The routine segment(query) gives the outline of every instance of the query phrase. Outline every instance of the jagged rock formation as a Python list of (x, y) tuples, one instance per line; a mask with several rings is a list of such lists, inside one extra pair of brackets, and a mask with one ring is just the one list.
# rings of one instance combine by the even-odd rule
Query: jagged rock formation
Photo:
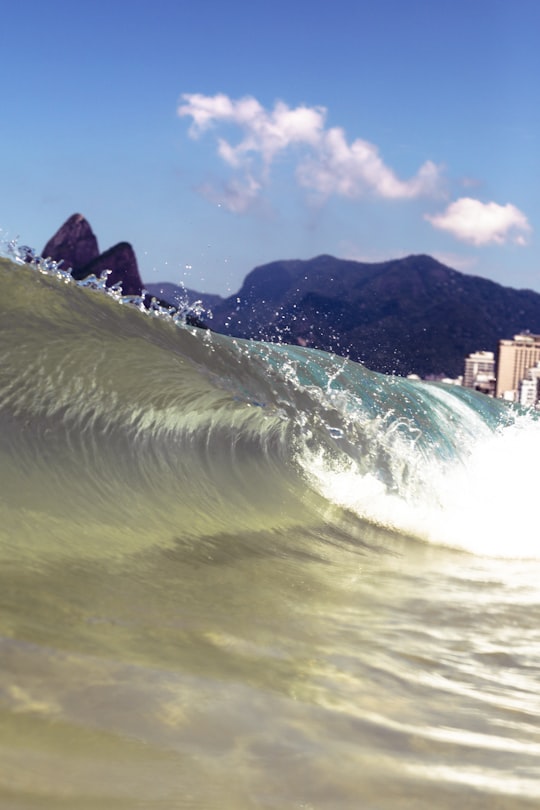
[(87, 220), (80, 214), (73, 214), (47, 243), (42, 254), (46, 258), (51, 258), (56, 261), (62, 260), (64, 269), (71, 268), (72, 277), (80, 280), (94, 273), (97, 277), (105, 270), (111, 270), (107, 280), (107, 287), (121, 282), (124, 295), (140, 295), (143, 287), (142, 280), (139, 273), (136, 256), (131, 245), (126, 242), (122, 242), (100, 254), (97, 240)]
[[(42, 257), (52, 259), (57, 262), (63, 261), (63, 269), (69, 270), (75, 279), (81, 280), (91, 275), (98, 277), (105, 271), (109, 271), (106, 283), (108, 287), (121, 283), (123, 295), (141, 295), (143, 291), (143, 283), (139, 273), (135, 252), (129, 242), (120, 242), (103, 253), (99, 252), (97, 239), (85, 217), (78, 213), (71, 215), (55, 234), (47, 243), (42, 253)], [(185, 320), (188, 324), (205, 329), (209, 328), (194, 314), (188, 313)], [(169, 308), (172, 303), (156, 294), (157, 303)], [(143, 299), (146, 307), (151, 305), (152, 295), (146, 294)]]
[[(86, 219), (80, 214), (76, 213), (69, 218), (46, 244), (42, 253), (45, 258), (50, 258), (58, 262), (62, 260), (65, 269), (72, 268), (73, 275), (80, 273), (87, 264), (99, 256), (98, 241)], [(83, 278), (83, 275), (76, 275), (77, 278)]]
[(107, 281), (107, 287), (118, 283), (122, 283), (122, 290), (125, 295), (141, 295), (143, 284), (138, 269), (136, 256), (131, 245), (126, 242), (121, 242), (104, 252), (84, 266), (83, 271), (85, 275), (95, 274), (98, 278), (104, 270), (110, 271)]

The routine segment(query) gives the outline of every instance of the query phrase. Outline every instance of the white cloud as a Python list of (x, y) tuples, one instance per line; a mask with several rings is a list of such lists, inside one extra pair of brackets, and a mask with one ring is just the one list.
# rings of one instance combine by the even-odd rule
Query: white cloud
[[(222, 93), (212, 97), (199, 94), (184, 94), (177, 115), (192, 117), (190, 136), (195, 138), (219, 124), (233, 124), (241, 130), (241, 139), (234, 145), (220, 136), (217, 140), (218, 154), (230, 168), (244, 173), (248, 187), (259, 192), (268, 180), (271, 166), (277, 156), (293, 148), (300, 149), (296, 177), (301, 186), (325, 197), (333, 194), (353, 198), (369, 193), (386, 199), (403, 199), (435, 194), (440, 184), (441, 169), (429, 160), (423, 164), (415, 176), (403, 181), (383, 161), (376, 146), (359, 138), (349, 144), (342, 128), (325, 129), (326, 108), (301, 106), (293, 108), (278, 100), (272, 110), (267, 110), (252, 96), (234, 101)], [(258, 160), (257, 179), (254, 166)], [(253, 193), (250, 199), (254, 200), (257, 194)]]
[(393, 171), (385, 165), (379, 154), (377, 147), (369, 142), (359, 139), (350, 144), (346, 140), (344, 131), (340, 128), (333, 128), (324, 132), (319, 142), (316, 154), (299, 165), (297, 175), (300, 183), (305, 187), (310, 188), (325, 196), (333, 194), (354, 198), (366, 193), (372, 193), (380, 197), (390, 199), (411, 198), (423, 195), (436, 193), (440, 180), (440, 169), (430, 161), (426, 162), (412, 179), (404, 181), (399, 179)]
[(532, 229), (526, 217), (517, 207), (509, 203), (503, 206), (494, 202), (484, 203), (472, 198), (465, 197), (457, 200), (449, 205), (444, 212), (434, 215), (426, 215), (425, 218), (436, 228), (447, 231), (460, 240), (479, 246), (491, 244), (503, 244), (510, 241), (520, 245), (525, 245), (527, 236)]
[(303, 106), (292, 109), (279, 100), (271, 111), (266, 111), (256, 99), (249, 97), (234, 101), (222, 94), (210, 97), (199, 94), (186, 94), (181, 97), (186, 102), (178, 107), (178, 116), (190, 116), (194, 119), (189, 131), (192, 137), (197, 137), (217, 123), (233, 123), (243, 131), (243, 138), (235, 147), (222, 138), (218, 140), (220, 156), (233, 167), (238, 167), (244, 157), (250, 153), (259, 154), (265, 164), (269, 165), (278, 153), (295, 144), (316, 145), (323, 129), (326, 112), (323, 108), (310, 108)]

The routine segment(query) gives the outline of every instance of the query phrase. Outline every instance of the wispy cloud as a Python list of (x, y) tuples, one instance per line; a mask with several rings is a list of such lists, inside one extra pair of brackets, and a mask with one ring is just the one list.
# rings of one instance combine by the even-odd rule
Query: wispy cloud
[(424, 216), (434, 227), (448, 232), (460, 240), (478, 246), (493, 244), (501, 245), (510, 242), (520, 245), (525, 245), (531, 228), (526, 216), (516, 207), (509, 203), (503, 206), (493, 202), (483, 203), (479, 200), (468, 197), (464, 197), (452, 202), (442, 213)]
[(219, 123), (231, 123), (237, 125), (243, 132), (244, 138), (235, 146), (221, 138), (218, 139), (218, 152), (225, 162), (234, 167), (241, 166), (246, 157), (257, 154), (261, 157), (265, 165), (269, 166), (278, 153), (295, 144), (316, 145), (323, 129), (326, 112), (323, 108), (310, 108), (303, 106), (292, 109), (279, 100), (272, 111), (267, 111), (254, 97), (246, 97), (235, 101), (222, 93), (211, 97), (200, 94), (184, 94), (181, 99), (185, 102), (178, 107), (178, 116), (192, 116), (193, 122), (189, 130), (190, 135), (195, 138)]
[(403, 199), (436, 194), (440, 184), (440, 168), (430, 161), (423, 164), (415, 176), (408, 180), (401, 180), (383, 161), (376, 146), (364, 140), (358, 139), (349, 144), (342, 128), (332, 128), (322, 133), (314, 155), (300, 163), (297, 170), (297, 176), (301, 185), (328, 197), (333, 194), (353, 198), (369, 193), (382, 198), (391, 199)]
[(215, 186), (208, 182), (200, 185), (197, 190), (207, 199), (210, 201), (223, 206), (234, 213), (242, 213), (252, 206), (258, 200), (261, 185), (253, 176), (248, 175), (246, 177), (238, 178), (234, 177), (218, 186)]
[[(235, 125), (242, 132), (239, 141), (234, 144), (216, 134), (217, 152), (223, 161), (239, 175), (233, 183), (236, 194), (223, 196), (223, 204), (235, 211), (245, 211), (270, 180), (270, 169), (277, 156), (288, 152), (296, 155), (296, 178), (300, 186), (324, 198), (334, 195), (353, 198), (368, 194), (387, 199), (405, 199), (436, 194), (441, 184), (441, 168), (427, 160), (412, 178), (403, 181), (384, 161), (375, 145), (359, 138), (349, 143), (343, 129), (338, 127), (326, 128), (326, 108), (301, 106), (292, 109), (282, 101), (277, 101), (273, 108), (267, 111), (253, 96), (235, 100), (223, 94), (208, 97), (201, 94), (184, 94), (178, 109), (178, 116), (193, 118), (188, 134), (195, 139), (220, 125)], [(217, 195), (217, 191), (205, 185), (204, 193)]]

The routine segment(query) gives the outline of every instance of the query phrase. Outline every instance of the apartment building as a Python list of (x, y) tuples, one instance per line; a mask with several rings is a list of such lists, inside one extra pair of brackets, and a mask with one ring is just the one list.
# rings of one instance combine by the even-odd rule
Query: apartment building
[(514, 336), (513, 340), (500, 340), (497, 365), (495, 396), (518, 401), (520, 385), (523, 380), (530, 379), (529, 370), (535, 368), (540, 361), (540, 336), (526, 332)]
[(493, 352), (483, 351), (477, 351), (469, 355), (465, 360), (463, 382), (463, 386), (480, 391), (484, 393), (493, 395), (495, 388), (495, 360)]

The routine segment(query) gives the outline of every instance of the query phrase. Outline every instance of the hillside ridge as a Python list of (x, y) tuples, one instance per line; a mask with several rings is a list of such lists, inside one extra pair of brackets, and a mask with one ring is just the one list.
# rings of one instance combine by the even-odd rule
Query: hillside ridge
[[(255, 267), (246, 275), (238, 292), (226, 298), (192, 290), (167, 282), (144, 285), (149, 294), (176, 307), (180, 302), (200, 300), (205, 308), (212, 311), (211, 328), (230, 336), (295, 344), (333, 352), (363, 363), (374, 371), (403, 375), (414, 373), (423, 377), (446, 376), (455, 377), (462, 373), (465, 356), (474, 351), (485, 350), (496, 352), (499, 340), (524, 331), (540, 333), (540, 294), (528, 289), (518, 290), (479, 276), (468, 275), (447, 266), (429, 255), (421, 253), (374, 263), (360, 262), (324, 254), (308, 259), (278, 260)], [(46, 245), (44, 254), (73, 267), (75, 278), (113, 266), (108, 284), (122, 282), (124, 291), (140, 292), (143, 286), (138, 271), (135, 254), (129, 243), (120, 243), (100, 255), (95, 235), (81, 214), (71, 216)]]

